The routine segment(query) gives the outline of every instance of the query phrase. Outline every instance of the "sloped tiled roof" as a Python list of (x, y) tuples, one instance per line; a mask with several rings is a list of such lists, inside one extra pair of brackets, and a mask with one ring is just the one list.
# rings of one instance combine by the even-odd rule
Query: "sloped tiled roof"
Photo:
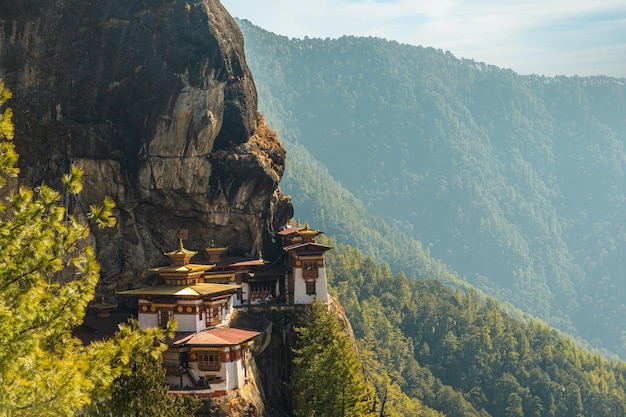
[(184, 265), (173, 265), (151, 268), (150, 270), (154, 272), (158, 272), (159, 274), (178, 273), (184, 273), (203, 272), (212, 268), (214, 265), (200, 264), (186, 264)]
[(172, 342), (174, 346), (188, 345), (201, 346), (231, 346), (243, 343), (261, 334), (260, 332), (236, 328), (226, 327), (219, 327), (196, 333), (181, 335), (183, 337), (177, 338)]
[(233, 292), (242, 287), (239, 285), (224, 284), (208, 283), (198, 283), (198, 284), (186, 286), (184, 285), (162, 285), (118, 292), (117, 294), (131, 296), (147, 296), (151, 295), (156, 296), (205, 296), (229, 291)]
[(285, 236), (293, 234), (303, 229), (303, 227), (298, 227), (289, 227), (282, 230), (277, 233), (278, 235)]

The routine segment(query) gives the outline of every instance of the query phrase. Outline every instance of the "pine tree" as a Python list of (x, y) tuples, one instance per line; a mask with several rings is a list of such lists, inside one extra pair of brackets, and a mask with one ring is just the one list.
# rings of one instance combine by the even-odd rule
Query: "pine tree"
[(296, 414), (303, 417), (315, 416), (350, 417), (365, 416), (372, 410), (372, 389), (364, 381), (360, 359), (351, 341), (337, 316), (329, 311), (328, 307), (316, 299), (311, 306), (310, 315), (307, 326), (297, 329), (299, 347), (294, 350), (295, 355), (294, 362), (296, 369), (291, 378), (291, 386), (301, 407)]
[[(165, 383), (165, 370), (162, 365), (162, 353), (167, 346), (156, 347), (148, 340), (144, 339), (142, 343), (136, 345), (131, 352), (130, 367), (127, 373), (121, 375), (114, 380), (109, 393), (105, 397), (96, 398), (90, 407), (87, 414), (91, 417), (193, 417), (196, 411), (201, 407), (202, 403), (198, 398), (191, 396), (173, 396), (168, 393), (168, 389)], [(139, 331), (139, 324), (134, 320), (131, 325), (135, 331)]]
[[(0, 193), (7, 196), (0, 205), (0, 416), (73, 416), (89, 403), (92, 392), (104, 392), (114, 379), (121, 374), (128, 362), (131, 348), (143, 340), (153, 340), (154, 335), (125, 328), (112, 340), (94, 343), (85, 348), (71, 333), (82, 321), (86, 305), (92, 300), (99, 275), (99, 268), (93, 248), (85, 245), (89, 227), (68, 214), (60, 204), (62, 194), (43, 184), (33, 189), (21, 186), (7, 190), (7, 179), (18, 176), (17, 157), (12, 141), (13, 131), (10, 108), (0, 114)], [(113, 202), (107, 198), (102, 205), (90, 207), (89, 222), (100, 227), (113, 226), (116, 220), (112, 217)], [(62, 179), (67, 193), (75, 194), (81, 191), (81, 171), (73, 167), (71, 172)], [(0, 109), (11, 96), (0, 80)], [(63, 271), (63, 279), (58, 278)]]

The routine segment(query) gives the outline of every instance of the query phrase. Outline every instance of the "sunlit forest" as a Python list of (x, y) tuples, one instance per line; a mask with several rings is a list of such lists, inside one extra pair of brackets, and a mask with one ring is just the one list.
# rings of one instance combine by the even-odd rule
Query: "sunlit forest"
[(382, 398), (387, 397), (387, 416), (431, 416), (433, 408), (449, 417), (490, 416), (519, 417), (532, 416), (623, 416), (626, 412), (626, 365), (620, 361), (609, 362), (599, 354), (591, 354), (580, 349), (572, 341), (545, 325), (535, 321), (524, 322), (503, 312), (498, 302), (471, 290), (464, 292), (447, 288), (438, 280), (415, 280), (402, 273), (394, 275), (386, 264), (377, 264), (372, 258), (349, 246), (341, 245), (326, 257), (333, 276), (330, 282), (350, 318), (368, 376)]

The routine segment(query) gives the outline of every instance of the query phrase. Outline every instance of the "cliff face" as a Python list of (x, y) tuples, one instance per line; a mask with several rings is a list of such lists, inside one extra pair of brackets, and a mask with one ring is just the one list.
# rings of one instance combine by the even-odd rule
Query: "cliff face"
[[(310, 305), (279, 306), (265, 305), (249, 305), (245, 310), (240, 309), (231, 324), (244, 328), (248, 328), (263, 332), (263, 336), (255, 343), (254, 361), (259, 372), (255, 372), (255, 385), (259, 387), (262, 400), (263, 414), (267, 417), (275, 417), (293, 415), (296, 402), (293, 393), (289, 387), (291, 374), (294, 370), (293, 359), (294, 355), (293, 350), (297, 345), (297, 333), (294, 328), (306, 327), (310, 320)], [(344, 325), (348, 336), (354, 342), (354, 349), (358, 351), (352, 328), (341, 304), (331, 296), (328, 305), (331, 313), (337, 316)]]
[(20, 155), (21, 181), (33, 185), (43, 181), (54, 186), (73, 163), (85, 170), (84, 191), (77, 200), (69, 202), (70, 208), (79, 215), (108, 194), (116, 201), (118, 223), (114, 230), (93, 231), (102, 270), (104, 288), (111, 292), (145, 276), (147, 267), (164, 263), (162, 252), (173, 249), (181, 230), (189, 230), (185, 246), (192, 249), (208, 245), (212, 240), (229, 247), (232, 254), (256, 256), (262, 251), (265, 259), (271, 259), (273, 232), (293, 214), (291, 203), (277, 188), (284, 169), (285, 151), (276, 137), (258, 117), (256, 89), (244, 58), (242, 33), (218, 0), (169, 1), (165, 0), (0, 0), (0, 75), (13, 93), (16, 150)]

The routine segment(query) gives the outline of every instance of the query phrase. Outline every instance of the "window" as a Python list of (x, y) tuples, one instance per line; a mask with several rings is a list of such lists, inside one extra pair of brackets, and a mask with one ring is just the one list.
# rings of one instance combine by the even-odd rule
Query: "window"
[(275, 282), (255, 282), (249, 284), (249, 289), (250, 293), (249, 298), (252, 303), (262, 303), (271, 301), (274, 296)]
[(198, 355), (198, 366), (200, 370), (207, 371), (219, 371), (221, 367), (220, 356), (220, 352), (200, 352)]
[(315, 295), (316, 293), (316, 281), (306, 281), (305, 286), (306, 284), (306, 294), (309, 295)]
[(222, 322), (222, 307), (221, 303), (220, 305), (208, 306), (206, 308), (206, 322), (207, 326), (214, 326)]
[(316, 261), (311, 261), (309, 262), (304, 262), (303, 265), (303, 275), (304, 279), (314, 279), (318, 278), (318, 265)]
[(161, 309), (159, 310), (158, 311), (158, 326), (165, 329), (167, 326), (168, 321), (173, 317), (173, 311), (170, 309)]

